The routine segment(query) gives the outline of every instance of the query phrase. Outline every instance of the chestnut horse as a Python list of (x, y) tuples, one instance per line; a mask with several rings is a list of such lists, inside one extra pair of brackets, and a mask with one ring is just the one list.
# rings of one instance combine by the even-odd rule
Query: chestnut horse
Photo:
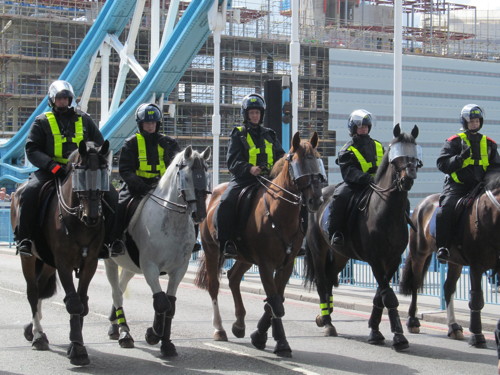
[[(41, 308), (43, 299), (53, 296), (56, 291), (56, 271), (65, 292), (64, 302), (70, 317), (70, 345), (67, 352), (71, 363), (75, 365), (86, 365), (90, 363), (83, 340), (82, 329), (84, 317), (88, 314), (88, 288), (97, 268), (99, 250), (103, 247), (105, 229), (102, 211), (102, 200), (104, 192), (109, 190), (108, 140), (99, 148), (94, 143), (81, 141), (79, 147), (70, 156), (66, 168), (68, 174), (64, 181), (55, 180), (56, 193), (50, 195), (39, 230), (35, 232), (33, 251), (34, 256), (29, 257), (21, 256), (22, 268), (27, 285), (27, 296), (32, 312), (32, 322), (24, 327), (24, 335), (36, 350), (49, 350), (48, 341), (40, 323), (42, 316)], [(11, 222), (14, 229), (17, 224), (19, 204), (18, 199), (25, 185), (20, 185), (11, 204)], [(76, 291), (73, 280), (73, 271), (79, 280)]]
[(383, 309), (387, 307), (392, 333), (394, 333), (393, 348), (398, 351), (408, 348), (409, 344), (404, 336), (397, 307), (399, 303), (390, 283), (401, 262), (401, 257), (408, 243), (408, 235), (407, 222), (408, 192), (411, 188), (417, 175), (417, 170), (421, 165), (421, 151), (414, 141), (418, 135), (418, 126), (414, 127), (410, 135), (402, 133), (398, 123), (393, 130), (394, 138), (385, 154), (376, 174), (374, 183), (364, 192), (361, 200), (345, 219), (348, 222), (344, 247), (330, 247), (326, 221), (327, 213), (335, 187), (329, 186), (323, 190), (324, 202), (317, 213), (310, 215), (306, 249), (305, 268), (305, 284), (315, 283), (319, 294), (321, 315), (316, 318), (316, 322), (319, 327), (325, 327), (325, 336), (337, 336), (336, 330), (332, 323), (333, 301), (332, 288), (339, 285), (338, 276), (350, 258), (365, 261), (370, 265), (378, 285), (373, 301), (373, 307), (369, 323), (371, 330), (368, 341), (371, 344), (382, 345), (385, 339), (379, 330)]
[[(500, 172), (492, 171), (486, 174), (484, 190), (460, 216), (457, 222), (457, 228), (453, 242), (450, 248), (451, 257), (449, 262), (446, 280), (444, 284), (444, 293), (447, 311), (448, 335), (455, 339), (463, 339), (463, 328), (456, 322), (452, 297), (455, 292), (457, 282), (460, 277), (463, 266), (470, 266), (470, 280), (471, 286), (469, 302), (470, 311), (470, 325), (469, 329), (472, 335), (469, 340), (469, 344), (478, 348), (486, 348), (486, 341), (482, 332), (481, 317), (481, 310), (484, 306), (484, 299), (481, 284), (482, 274), (489, 269), (495, 269), (500, 270), (498, 259), (500, 254), (500, 233), (498, 229), (500, 224)], [(416, 232), (412, 230), (410, 234), (410, 251), (405, 264), (401, 284), (401, 293), (412, 296), (407, 324), (408, 330), (413, 333), (418, 333), (420, 324), (416, 316), (417, 306), (417, 292), (423, 285), (424, 278), (430, 263), (432, 253), (437, 251), (435, 239), (430, 232), (431, 222), (434, 212), (438, 208), (439, 194), (434, 194), (421, 201), (413, 212), (412, 219), (416, 228)]]
[[(293, 137), (291, 149), (288, 154), (276, 162), (271, 172), (272, 181), (263, 178), (259, 180), (261, 184), (251, 205), (251, 212), (241, 235), (242, 240), (238, 242), (240, 253), (228, 274), (230, 288), (234, 299), (236, 320), (233, 325), (232, 332), (236, 337), (241, 338), (245, 335), (245, 317), (246, 313), (241, 296), (240, 285), (244, 273), (254, 264), (258, 266), (261, 280), (267, 297), (265, 301), (264, 312), (257, 326), (257, 330), (251, 336), (252, 344), (257, 348), (262, 350), (266, 347), (268, 329), (272, 325), (273, 338), (277, 341), (274, 351), (278, 356), (291, 357), (291, 350), (286, 338), (281, 318), (284, 316), (284, 290), (292, 272), (295, 258), (300, 249), (304, 236), (300, 217), (301, 205), (305, 205), (310, 212), (318, 209), (322, 199), (320, 184), (325, 178), (324, 168), (316, 148), (318, 144), (318, 137), (316, 132), (308, 142), (301, 142), (298, 131)], [(223, 327), (217, 299), (222, 266), (225, 259), (220, 253), (214, 225), (214, 214), (227, 184), (221, 184), (215, 189), (209, 202), (207, 218), (200, 226), (201, 238), (205, 255), (202, 259), (195, 283), (200, 288), (207, 289), (212, 300), (213, 313), (214, 337), (215, 341), (227, 341), (227, 335)]]

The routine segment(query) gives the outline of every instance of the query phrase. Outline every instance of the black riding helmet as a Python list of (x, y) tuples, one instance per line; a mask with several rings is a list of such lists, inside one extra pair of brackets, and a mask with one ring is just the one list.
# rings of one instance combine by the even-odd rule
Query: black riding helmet
[(461, 113), (461, 119), (460, 117), (461, 124), (464, 130), (468, 130), (468, 124), (472, 118), (479, 118), (480, 122), (480, 125), (479, 130), (482, 128), (483, 124), (483, 120), (484, 112), (481, 107), (475, 104), (468, 104), (462, 108)]
[(74, 100), (75, 94), (72, 86), (69, 82), (62, 80), (57, 80), (52, 83), (49, 87), (48, 92), (48, 98), (49, 104), (51, 108), (55, 108), (55, 98), (61, 98), (65, 97), (70, 99), (68, 107), (74, 107)]
[(156, 104), (152, 103), (144, 103), (139, 106), (136, 111), (136, 119), (138, 130), (142, 133), (143, 129), (142, 128), (142, 123), (147, 122), (156, 122), (156, 126), (155, 133), (159, 132), (160, 126), (162, 122), (162, 113), (160, 109)]
[(254, 93), (246, 96), (243, 98), (241, 106), (241, 115), (243, 118), (245, 123), (249, 123), (248, 112), (251, 109), (259, 109), (261, 113), (259, 125), (263, 123), (264, 116), (266, 107), (265, 99), (259, 94)]
[(368, 126), (369, 130), (368, 132), (369, 134), (374, 123), (374, 119), (371, 113), (363, 109), (359, 109), (352, 112), (349, 117), (347, 127), (348, 125), (349, 132), (351, 137), (355, 135), (358, 127), (363, 125)]

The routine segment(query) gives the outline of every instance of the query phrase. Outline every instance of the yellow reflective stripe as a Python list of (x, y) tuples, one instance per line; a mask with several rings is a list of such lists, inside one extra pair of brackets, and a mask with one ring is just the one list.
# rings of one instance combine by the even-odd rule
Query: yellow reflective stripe
[[(484, 134), (480, 141), (480, 160), (472, 159), (472, 151), (470, 157), (464, 160), (460, 169), (459, 170), (464, 168), (470, 165), (482, 165), (485, 172), (489, 164), (488, 154), (487, 147), (487, 138)], [(466, 133), (462, 133), (456, 134), (468, 145), (466, 146), (471, 147), (470, 141), (467, 137)], [(457, 172), (450, 173), (451, 178), (457, 183), (464, 184), (458, 177)]]
[[(370, 168), (374, 167), (373, 166), (372, 162), (367, 162), (363, 155), (361, 154), (359, 150), (352, 145), (347, 149), (352, 152), (353, 152), (357, 159), (360, 164), (362, 170), (365, 174)], [(383, 151), (383, 147), (381, 143), (377, 141), (374, 141), (376, 149), (376, 158), (375, 165), (378, 167), (380, 164), (383, 157), (384, 152)], [(372, 173), (373, 176), (376, 173)]]
[[(250, 148), (248, 149), (249, 157), (249, 163), (254, 166), (258, 165), (257, 164), (257, 155), (261, 153), (261, 149), (256, 147), (254, 142), (249, 133), (246, 134), (246, 139)], [(264, 150), (267, 157), (267, 166), (273, 166), (274, 162), (273, 148), (273, 144), (265, 139), (264, 140), (265, 147)], [(243, 126), (236, 127), (240, 132), (243, 130)]]
[(333, 310), (334, 305), (333, 300), (333, 296), (330, 296), (330, 300), (329, 307)]
[(83, 124), (82, 117), (78, 115), (78, 119), (75, 123), (75, 137), (71, 138), (67, 138), (60, 134), (60, 129), (56, 119), (52, 112), (45, 112), (45, 115), (49, 123), (54, 141), (54, 156), (51, 158), (59, 163), (66, 164), (69, 160), (63, 157), (63, 144), (68, 142), (69, 143), (74, 143), (78, 146), (79, 143), (84, 139), (83, 128)]
[(116, 313), (116, 316), (118, 324), (122, 324), (126, 323), (126, 321), (124, 313), (122, 309), (117, 309), (115, 315)]
[(153, 170), (153, 165), (148, 164), (147, 157), (147, 152), (146, 148), (145, 139), (140, 133), (136, 133), (138, 148), (139, 169), (136, 170), (136, 174), (141, 177), (150, 178), (161, 176), (165, 173), (166, 169), (164, 158), (164, 149), (158, 144), (158, 152), (159, 164), (155, 165), (156, 172), (152, 172)]

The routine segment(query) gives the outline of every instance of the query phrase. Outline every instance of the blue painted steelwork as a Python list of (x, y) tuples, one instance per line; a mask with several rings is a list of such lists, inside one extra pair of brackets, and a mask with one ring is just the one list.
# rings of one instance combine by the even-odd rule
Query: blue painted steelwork
[[(174, 29), (169, 39), (163, 46), (144, 78), (118, 109), (101, 128), (104, 138), (109, 139), (113, 150), (118, 150), (126, 138), (135, 131), (136, 125), (134, 117), (135, 110), (139, 104), (149, 100), (155, 94), (168, 96), (182, 76), (194, 57), (210, 34), (207, 16), (208, 11), (214, 0), (193, 0)], [(133, 13), (136, 0), (107, 0), (94, 24), (59, 78), (68, 81), (73, 85), (77, 97), (82, 93), (89, 72), (91, 59), (99, 48), (107, 34), (121, 34)], [(24, 181), (33, 168), (18, 167), (14, 166), (24, 154), (25, 141), (30, 127), (36, 116), (49, 109), (46, 97), (14, 137), (5, 145), (0, 148), (0, 181), (6, 179), (18, 182)]]
[[(85, 85), (90, 69), (90, 63), (92, 58), (96, 53), (100, 47), (105, 37), (109, 34), (121, 35), (133, 12), (137, 0), (107, 0), (97, 18), (87, 34), (61, 74), (59, 79), (66, 80), (71, 83), (77, 96), (81, 94)], [(20, 164), (20, 160), (24, 155), (24, 148), (26, 139), (31, 125), (37, 116), (46, 111), (49, 110), (47, 97), (45, 97), (26, 122), (13, 137), (4, 145), (0, 147), (0, 180), (24, 181), (28, 175), (35, 168), (30, 168), (15, 166)]]

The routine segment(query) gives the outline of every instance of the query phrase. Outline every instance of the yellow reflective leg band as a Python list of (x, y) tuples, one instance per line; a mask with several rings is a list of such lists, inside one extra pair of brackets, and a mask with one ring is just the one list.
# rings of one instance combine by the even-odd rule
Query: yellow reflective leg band
[(333, 296), (330, 296), (330, 302), (329, 306), (331, 311), (333, 311), (334, 305), (333, 300)]
[(126, 321), (124, 313), (122, 309), (120, 308), (116, 310), (116, 316), (118, 324), (122, 324), (126, 323)]
[(329, 315), (330, 313), (329, 304), (327, 303), (320, 303), (321, 315), (322, 316)]

